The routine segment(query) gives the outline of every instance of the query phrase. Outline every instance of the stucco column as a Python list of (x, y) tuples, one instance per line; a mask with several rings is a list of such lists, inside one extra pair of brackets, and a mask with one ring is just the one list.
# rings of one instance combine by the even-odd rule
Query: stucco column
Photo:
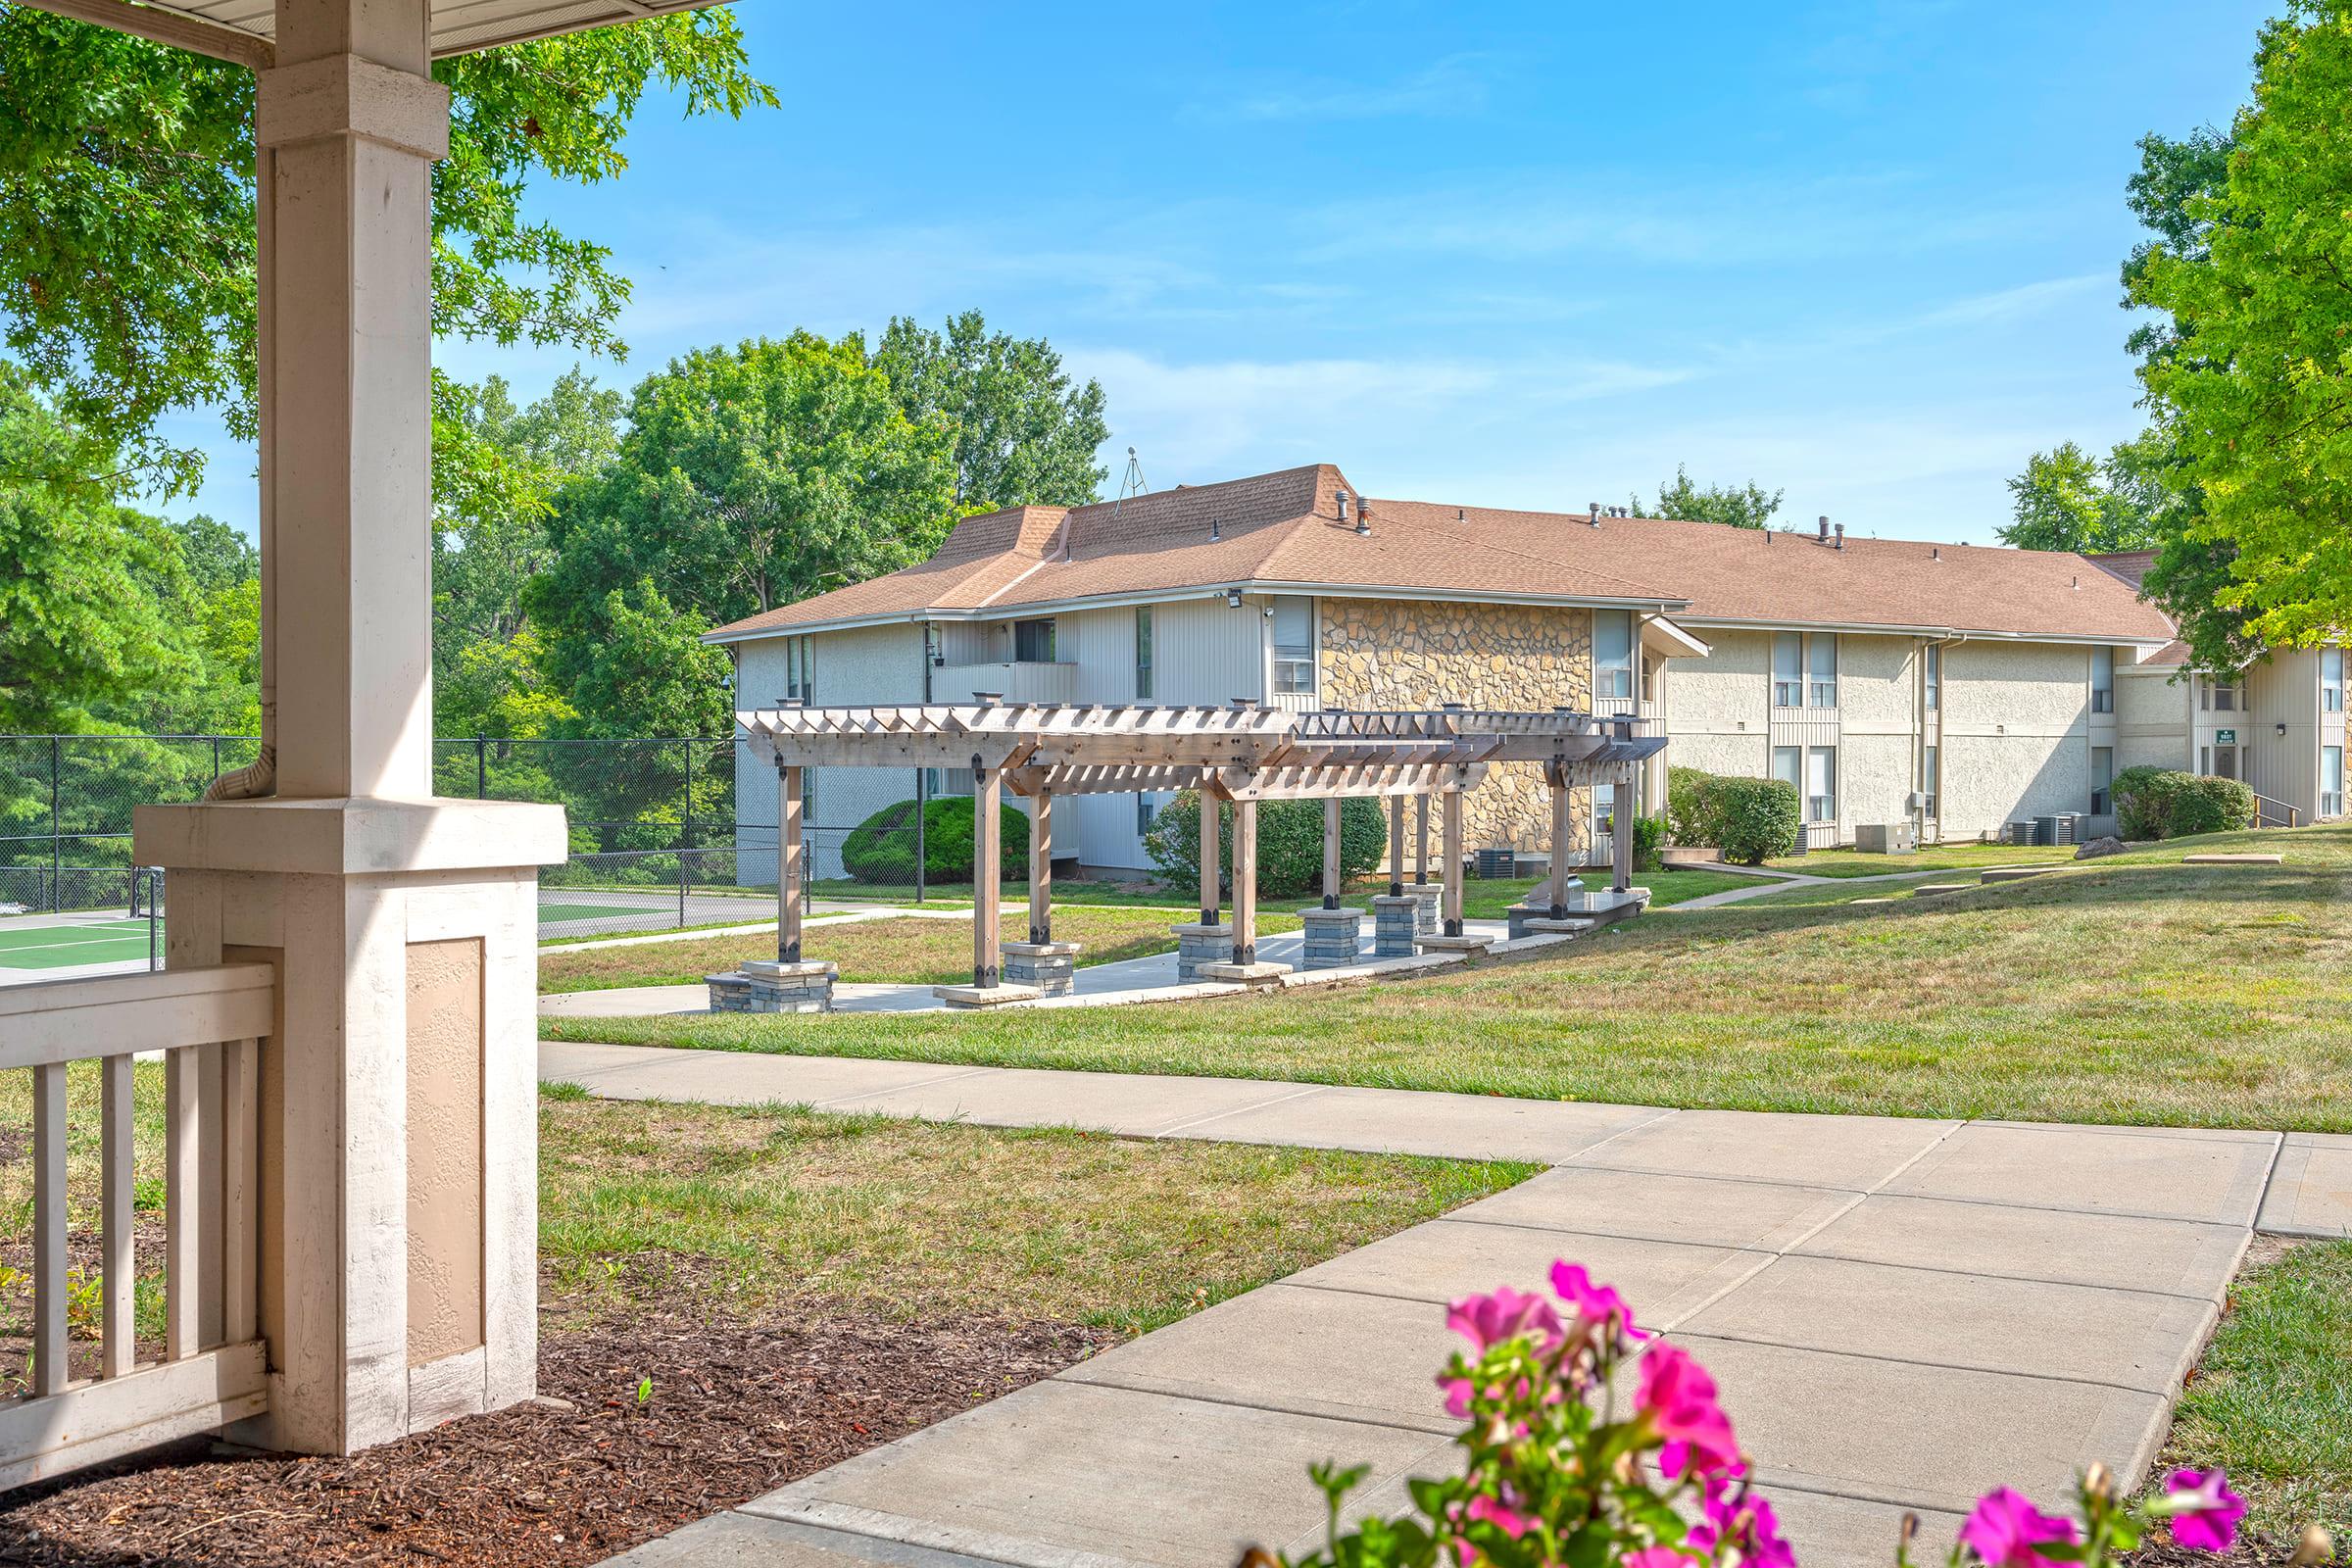
[[(424, 0), (279, 0), (276, 67), (258, 78), (264, 677), (274, 717), (275, 797), (138, 808), (134, 855), (169, 871), (171, 967), (258, 959), (277, 966), (277, 1017), (260, 1052), (258, 1189), (217, 1195), (261, 1234), (253, 1316), (268, 1347), (269, 1409), (231, 1434), (268, 1447), (345, 1453), (453, 1417), (513, 1403), (536, 1391), (535, 867), (565, 857), (561, 808), (430, 799), (429, 176), (447, 142), (447, 92), (429, 79)], [(218, 1116), (224, 1090), (217, 1062), (199, 1072), (200, 1115)], [(206, 1339), (253, 1332), (241, 1322), (204, 1325)], [(207, 1270), (224, 1267), (212, 1225), (205, 1236)]]

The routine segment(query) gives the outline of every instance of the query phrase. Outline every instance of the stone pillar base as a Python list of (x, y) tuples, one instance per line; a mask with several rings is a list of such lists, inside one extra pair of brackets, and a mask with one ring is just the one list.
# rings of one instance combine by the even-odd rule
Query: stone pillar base
[(1278, 986), (1283, 976), (1293, 971), (1288, 964), (1262, 961), (1247, 964), (1234, 963), (1229, 960), (1204, 963), (1200, 966), (1198, 977), (1201, 981), (1236, 984), (1256, 988)]
[(1415, 929), (1422, 935), (1436, 934), (1441, 930), (1442, 885), (1437, 883), (1415, 885), (1407, 890), (1407, 895), (1415, 900), (1418, 905)]
[(1421, 952), (1451, 953), (1474, 956), (1484, 954), (1492, 944), (1493, 938), (1481, 935), (1466, 934), (1461, 936), (1424, 935), (1417, 938), (1417, 947)]
[(1229, 962), (1232, 956), (1233, 927), (1229, 922), (1209, 923), (1190, 922), (1172, 926), (1172, 932), (1179, 938), (1178, 958), (1178, 981), (1183, 984), (1195, 983), (1201, 978), (1200, 971), (1204, 964)]
[(1301, 911), (1304, 939), (1302, 967), (1309, 970), (1346, 966), (1358, 961), (1362, 924), (1365, 910), (1353, 907), (1332, 908), (1312, 907)]
[(1374, 954), (1376, 957), (1385, 958), (1413, 956), (1420, 900), (1408, 894), (1395, 896), (1379, 896), (1372, 900), (1375, 923)]
[(1006, 942), (1002, 945), (1003, 978), (1008, 984), (1032, 987), (1046, 996), (1063, 996), (1073, 993), (1075, 961), (1082, 945), (1068, 942)]
[(952, 1009), (981, 1009), (1036, 1000), (1045, 994), (1037, 988), (1025, 985), (1001, 984), (993, 987), (981, 987), (969, 985), (934, 986), (932, 995)]
[(1529, 933), (1530, 922), (1535, 919), (1548, 917), (1548, 906), (1539, 906), (1524, 904), (1514, 904), (1506, 908), (1507, 931), (1509, 940), (1518, 940)]
[(706, 976), (710, 988), (711, 1010), (762, 1013), (812, 1013), (830, 1011), (838, 965), (831, 961), (746, 960), (736, 973)]

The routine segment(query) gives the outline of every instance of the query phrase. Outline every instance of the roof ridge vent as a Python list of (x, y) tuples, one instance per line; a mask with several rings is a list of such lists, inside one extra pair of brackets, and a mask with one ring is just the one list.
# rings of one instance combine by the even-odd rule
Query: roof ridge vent
[(1588, 525), (1595, 528), (1599, 526), (1602, 514), (1601, 509), (1601, 504), (1596, 501), (1588, 501)]

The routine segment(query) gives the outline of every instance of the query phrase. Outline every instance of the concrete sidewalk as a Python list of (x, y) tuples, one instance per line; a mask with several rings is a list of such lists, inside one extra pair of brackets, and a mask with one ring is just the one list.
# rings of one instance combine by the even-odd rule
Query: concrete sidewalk
[(1626, 1291), (1645, 1322), (1688, 1344), (1718, 1376), (1742, 1437), (1807, 1565), (1886, 1564), (1901, 1509), (1921, 1510), (1938, 1549), (1979, 1493), (2008, 1483), (2054, 1503), (2092, 1458), (2135, 1478), (2146, 1467), (2255, 1225), (2332, 1236), (2352, 1225), (2352, 1139), (2260, 1133), (1690, 1111), (1260, 1082), (666, 1051), (545, 1042), (541, 1072), (613, 1098), (775, 1102), (1016, 1126), (1069, 1124), (1121, 1133), (1542, 1161), (1555, 1167), (1523, 1185), (1252, 1292), (628, 1554), (636, 1564), (1012, 1563), (1052, 1568), (1230, 1563), (1246, 1542), (1297, 1546), (1318, 1537), (1321, 1510), (1304, 1466), (1334, 1456), (1375, 1466), (1353, 1510), (1400, 1510), (1405, 1477), (1449, 1465), (1448, 1422), (1430, 1380), (1450, 1348), (1442, 1303), (1503, 1283), (1535, 1290), (1555, 1256), (1580, 1260)]

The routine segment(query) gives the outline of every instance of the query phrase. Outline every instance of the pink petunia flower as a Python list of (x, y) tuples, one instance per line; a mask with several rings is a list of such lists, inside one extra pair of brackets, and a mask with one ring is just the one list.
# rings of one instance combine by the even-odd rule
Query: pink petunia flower
[(1756, 1568), (1795, 1568), (1794, 1551), (1780, 1534), (1776, 1512), (1768, 1501), (1743, 1484), (1744, 1465), (1710, 1478), (1705, 1502), (1705, 1521), (1691, 1530), (1689, 1540), (1711, 1559), (1728, 1547), (1738, 1549), (1741, 1563)]
[(1447, 1326), (1468, 1339), (1480, 1354), (1501, 1342), (1522, 1337), (1534, 1339), (1540, 1350), (1549, 1350), (1562, 1340), (1562, 1327), (1555, 1309), (1540, 1297), (1519, 1293), (1505, 1286), (1489, 1296), (1472, 1296), (1452, 1303), (1447, 1314)]
[(1660, 1544), (1653, 1544), (1627, 1554), (1621, 1559), (1621, 1568), (1693, 1568), (1693, 1558), (1672, 1547)]
[(1518, 1539), (1533, 1527), (1534, 1520), (1519, 1512), (1513, 1504), (1514, 1500), (1506, 1491), (1502, 1498), (1492, 1497), (1482, 1494), (1469, 1501), (1467, 1512), (1472, 1521), (1492, 1524), (1513, 1539)]
[(1554, 1291), (1564, 1304), (1574, 1309), (1579, 1324), (1611, 1325), (1614, 1331), (1637, 1342), (1652, 1337), (1635, 1326), (1629, 1304), (1613, 1287), (1595, 1284), (1582, 1265), (1558, 1259), (1552, 1266), (1550, 1277)]
[(1738, 1466), (1740, 1456), (1731, 1422), (1718, 1401), (1717, 1387), (1710, 1375), (1686, 1351), (1671, 1344), (1654, 1345), (1641, 1359), (1636, 1404), (1657, 1437), (1665, 1441), (1660, 1456), (1661, 1470), (1671, 1479), (1690, 1474), (1711, 1475)]
[(2219, 1467), (2205, 1473), (2186, 1468), (2174, 1471), (2167, 1479), (2166, 1510), (2169, 1515), (2169, 1527), (2175, 1543), (2193, 1549), (2217, 1552), (2230, 1551), (2236, 1542), (2237, 1526), (2248, 1509), (2243, 1497), (2229, 1489), (2225, 1472)]
[(1960, 1541), (1990, 1568), (2054, 1568), (2056, 1561), (2037, 1549), (2041, 1544), (2056, 1542), (2075, 1544), (2080, 1538), (2074, 1522), (2040, 1513), (2029, 1498), (2010, 1488), (2001, 1488), (1984, 1495), (1958, 1532)]

